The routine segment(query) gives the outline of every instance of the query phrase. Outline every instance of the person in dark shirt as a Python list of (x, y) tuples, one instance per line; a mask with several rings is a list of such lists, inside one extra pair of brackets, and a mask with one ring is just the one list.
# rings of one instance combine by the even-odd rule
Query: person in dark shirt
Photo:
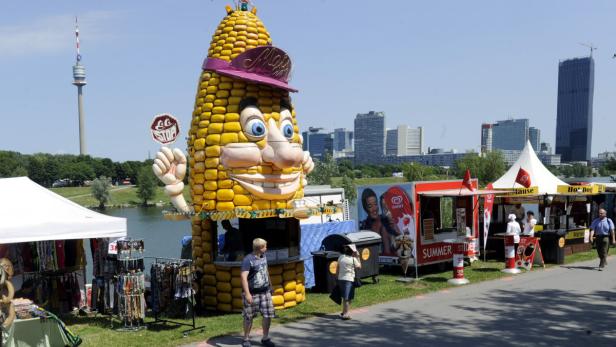
[(242, 255), (242, 242), (240, 232), (237, 228), (234, 228), (228, 220), (222, 220), (221, 224), (224, 230), (225, 228), (224, 243), (223, 247), (220, 252), (225, 255), (225, 260), (230, 261), (236, 261), (239, 255)]

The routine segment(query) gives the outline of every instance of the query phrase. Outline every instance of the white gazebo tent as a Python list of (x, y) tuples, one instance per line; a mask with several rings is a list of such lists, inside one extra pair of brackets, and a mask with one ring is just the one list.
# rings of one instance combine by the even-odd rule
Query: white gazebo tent
[(558, 178), (547, 169), (541, 162), (534, 151), (530, 141), (527, 141), (526, 145), (517, 160), (503, 176), (493, 183), (494, 189), (508, 189), (524, 187), (515, 181), (520, 168), (529, 173), (531, 180), (531, 186), (538, 186), (538, 195), (552, 194), (556, 194), (558, 185), (568, 185)]
[(84, 239), (95, 238), (114, 238), (125, 237), (127, 232), (127, 223), (125, 218), (112, 217), (98, 213), (77, 204), (37, 184), (26, 177), (0, 179), (0, 244), (54, 240)]

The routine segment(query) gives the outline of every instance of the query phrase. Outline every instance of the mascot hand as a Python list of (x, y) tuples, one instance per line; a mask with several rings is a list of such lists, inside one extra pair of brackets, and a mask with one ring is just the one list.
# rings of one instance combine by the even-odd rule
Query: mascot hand
[(308, 174), (313, 171), (314, 167), (314, 163), (308, 151), (304, 151), (303, 153), (303, 157), (302, 164), (303, 170), (305, 174)]
[(153, 166), (153, 171), (158, 178), (165, 184), (165, 193), (170, 197), (173, 204), (179, 211), (188, 212), (189, 209), (182, 194), (184, 186), (183, 180), (186, 174), (187, 162), (186, 156), (182, 152), (182, 151), (176, 148), (172, 150), (167, 147), (163, 147), (156, 155)]

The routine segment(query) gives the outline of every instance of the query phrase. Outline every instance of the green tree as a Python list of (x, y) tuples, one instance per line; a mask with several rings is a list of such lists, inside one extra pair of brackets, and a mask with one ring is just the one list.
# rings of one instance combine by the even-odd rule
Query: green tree
[(147, 207), (147, 202), (153, 198), (155, 194), (158, 181), (150, 167), (143, 167), (140, 171), (137, 180), (137, 196), (143, 201), (143, 205)]
[(308, 176), (308, 183), (316, 185), (331, 185), (332, 181), (332, 177), (336, 176), (338, 172), (336, 163), (330, 155), (326, 154), (322, 160), (315, 160), (315, 165), (314, 169)]
[(349, 200), (349, 202), (354, 203), (357, 197), (357, 191), (356, 186), (354, 181), (355, 180), (350, 177), (345, 175), (342, 179), (342, 188), (344, 189), (345, 193), (345, 198)]
[(17, 177), (28, 176), (28, 172), (27, 169), (22, 166), (17, 166), (10, 175), (10, 177)]
[(499, 151), (491, 151), (493, 152), (488, 152), (485, 156), (481, 158), (481, 172), (480, 183), (482, 187), (490, 183), (495, 181), (503, 175), (506, 171), (507, 165), (501, 152)]
[(419, 163), (414, 162), (410, 162), (410, 163), (405, 164), (404, 171), (403, 169), (405, 179), (410, 182), (419, 181), (423, 181), (424, 179), (425, 170), (425, 166)]
[(92, 184), (91, 189), (92, 194), (99, 202), (99, 209), (104, 209), (106, 204), (110, 199), (110, 192), (111, 180), (104, 176), (95, 179)]

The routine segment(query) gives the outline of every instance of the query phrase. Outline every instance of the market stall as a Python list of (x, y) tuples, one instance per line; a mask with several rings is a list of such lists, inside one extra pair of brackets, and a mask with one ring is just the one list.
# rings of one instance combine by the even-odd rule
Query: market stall
[[(85, 301), (85, 251), (83, 247), (83, 239), (108, 238), (117, 238), (126, 236), (126, 219), (111, 217), (92, 211), (56, 194), (25, 177), (0, 179), (0, 254), (10, 259), (14, 265), (16, 294), (23, 294), (35, 299), (35, 304), (62, 312), (68, 311)], [(23, 330), (15, 329), (11, 331), (12, 336)], [(18, 318), (14, 324), (21, 324)]]
[[(153, 165), (154, 172), (166, 185), (166, 190), (177, 210), (192, 219), (192, 257), (197, 268), (202, 274), (199, 285), (202, 305), (207, 309), (222, 311), (239, 311), (242, 307), (240, 268), (243, 257), (252, 251), (253, 238), (262, 238), (267, 240), (269, 273), (274, 290), (273, 301), (277, 310), (292, 307), (305, 300), (304, 275), (304, 261), (300, 253), (300, 224), (298, 219), (322, 214), (327, 208), (331, 214), (341, 212), (339, 208), (325, 205), (311, 210), (303, 200), (306, 175), (315, 167), (309, 153), (302, 151), (302, 140), (290, 95), (297, 90), (288, 84), (292, 64), (289, 56), (282, 50), (274, 46), (269, 33), (257, 15), (256, 7), (251, 10), (227, 6), (226, 15), (215, 30), (207, 55), (201, 68), (191, 127), (188, 133), (188, 159), (180, 149), (161, 148)], [(184, 200), (182, 193), (184, 186), (182, 182), (188, 165), (191, 205)], [(218, 236), (224, 232), (224, 249), (218, 249)]]
[[(380, 235), (382, 242), (379, 259), (380, 264), (398, 265), (407, 266), (421, 266), (430, 264), (451, 262), (453, 255), (453, 245), (448, 241), (457, 240), (465, 244), (465, 257), (475, 257), (478, 253), (478, 232), (479, 196), (497, 192), (489, 190), (479, 190), (477, 179), (469, 179), (468, 184), (461, 180), (445, 181), (414, 182), (399, 184), (362, 186), (358, 187), (358, 211), (360, 230), (370, 230)], [(404, 246), (406, 240), (410, 240), (410, 254), (406, 255)]]
[(526, 221), (526, 212), (533, 211), (537, 223), (534, 228), (535, 236), (539, 236), (545, 262), (562, 263), (565, 255), (590, 249), (590, 244), (588, 238), (588, 228), (592, 211), (597, 207), (593, 197), (603, 193), (606, 189), (599, 185), (578, 185), (570, 186), (552, 174), (539, 160), (529, 141), (518, 159), (504, 175), (493, 183), (494, 189), (508, 189), (510, 193), (502, 194), (496, 198), (489, 232), (488, 249), (496, 250), (499, 255), (502, 248), (502, 240), (493, 236), (506, 230), (507, 215), (514, 214), (523, 231)]

